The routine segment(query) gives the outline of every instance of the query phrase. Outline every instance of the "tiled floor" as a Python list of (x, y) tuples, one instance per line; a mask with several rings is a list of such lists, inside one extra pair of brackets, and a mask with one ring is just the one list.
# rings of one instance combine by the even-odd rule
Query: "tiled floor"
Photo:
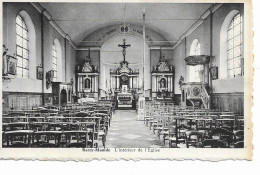
[(111, 148), (146, 148), (150, 147), (153, 148), (157, 148), (168, 147), (167, 143), (164, 147), (161, 140), (160, 142), (158, 138), (148, 127), (145, 126), (143, 121), (138, 121), (136, 120), (136, 116), (137, 114), (135, 110), (116, 110), (111, 122), (111, 125), (108, 131), (106, 146), (106, 147)]

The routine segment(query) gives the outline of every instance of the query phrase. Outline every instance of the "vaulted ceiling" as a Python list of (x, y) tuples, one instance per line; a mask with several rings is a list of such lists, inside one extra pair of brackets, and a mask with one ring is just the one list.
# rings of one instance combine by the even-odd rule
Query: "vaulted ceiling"
[(121, 24), (124, 22), (138, 25), (142, 25), (142, 13), (145, 8), (146, 14), (146, 19), (145, 23), (146, 27), (159, 33), (165, 37), (169, 41), (176, 42), (200, 17), (212, 4), (208, 3), (198, 3), (194, 4), (186, 3), (136, 3), (40, 3), (44, 8), (48, 10), (55, 22), (59, 25), (62, 30), (70, 36), (73, 42), (77, 45), (86, 37), (95, 31), (110, 25), (116, 25)]

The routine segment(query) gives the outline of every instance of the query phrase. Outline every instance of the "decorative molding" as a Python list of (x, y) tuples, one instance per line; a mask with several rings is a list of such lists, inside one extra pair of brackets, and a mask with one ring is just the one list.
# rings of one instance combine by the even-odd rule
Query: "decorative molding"
[(50, 13), (45, 9), (44, 8), (42, 12), (43, 14), (48, 20), (52, 20), (52, 17)]
[[(113, 63), (105, 62), (104, 60), (100, 59), (100, 60), (103, 64), (107, 65), (116, 66), (121, 64), (119, 63)], [(133, 65), (131, 66), (138, 65), (143, 65), (143, 63), (141, 62), (137, 62), (139, 63), (128, 63), (128, 65)]]
[[(188, 36), (199, 27), (210, 14), (215, 12), (218, 8), (222, 6), (222, 2), (221, 4), (214, 4), (202, 14), (200, 18), (181, 36), (176, 44), (172, 47), (162, 47), (161, 49), (174, 49), (181, 43), (184, 38)], [(50, 23), (63, 37), (67, 39), (72, 47), (76, 50), (89, 50), (89, 47), (77, 47), (73, 41), (72, 42), (71, 37), (67, 38), (68, 34), (66, 34), (52, 18), (51, 14), (45, 9), (37, 2), (31, 2), (32, 5), (36, 8), (38, 12), (43, 13)], [(90, 47), (90, 50), (100, 50), (100, 47)], [(151, 46), (150, 49), (159, 49), (161, 48), (158, 46)]]
[(35, 7), (38, 12), (42, 13), (43, 9), (44, 9), (39, 3), (35, 2), (31, 2), (32, 6)]
[(150, 46), (149, 49), (152, 50), (161, 50), (159, 49), (166, 50), (172, 50), (175, 48), (171, 47), (166, 47), (154, 46)]
[(198, 28), (211, 13), (213, 13), (222, 6), (222, 2), (221, 4), (214, 4), (201, 15), (200, 19), (197, 20), (184, 34), (180, 37), (178, 41), (173, 47), (174, 50), (184, 39), (185, 38), (187, 37)]
[(86, 51), (93, 50), (99, 50), (100, 52), (101, 48), (99, 47), (76, 47), (76, 50), (88, 50)]
[(39, 13), (43, 13), (44, 16), (48, 19), (50, 24), (54, 27), (55, 30), (59, 33), (65, 38), (68, 40), (70, 45), (76, 50), (77, 50), (77, 47), (73, 41), (72, 41), (70, 36), (64, 32), (58, 24), (54, 21), (53, 20), (51, 14), (45, 9), (39, 4), (41, 3), (35, 2), (31, 2), (31, 3)]

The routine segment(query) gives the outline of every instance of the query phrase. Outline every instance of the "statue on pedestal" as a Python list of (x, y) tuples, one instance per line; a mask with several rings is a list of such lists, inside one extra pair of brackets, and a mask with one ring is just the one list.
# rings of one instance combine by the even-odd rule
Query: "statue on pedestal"
[(179, 80), (179, 87), (181, 87), (184, 83), (184, 77), (182, 75)]

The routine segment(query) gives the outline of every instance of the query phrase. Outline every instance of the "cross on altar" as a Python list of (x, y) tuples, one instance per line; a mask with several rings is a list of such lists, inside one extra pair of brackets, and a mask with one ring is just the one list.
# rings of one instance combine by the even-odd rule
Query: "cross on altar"
[(123, 48), (122, 53), (123, 53), (124, 61), (122, 62), (125, 62), (126, 48), (132, 46), (130, 44), (126, 44), (125, 39), (123, 39), (123, 44), (121, 45), (122, 44), (118, 44), (118, 47), (122, 47)]

